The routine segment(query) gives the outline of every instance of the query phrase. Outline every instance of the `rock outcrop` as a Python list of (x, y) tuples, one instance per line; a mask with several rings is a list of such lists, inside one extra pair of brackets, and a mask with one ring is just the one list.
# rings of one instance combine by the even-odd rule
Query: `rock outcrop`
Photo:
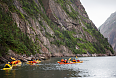
[(116, 52), (116, 12), (112, 13), (114, 14), (110, 14), (112, 15), (101, 25), (99, 29), (101, 33), (102, 34), (103, 34), (105, 38), (108, 38), (108, 41), (112, 46), (115, 52)]

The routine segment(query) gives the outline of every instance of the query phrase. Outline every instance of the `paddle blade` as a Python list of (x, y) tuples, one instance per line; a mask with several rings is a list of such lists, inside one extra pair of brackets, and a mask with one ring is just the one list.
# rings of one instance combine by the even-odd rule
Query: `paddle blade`
[(12, 60), (16, 60), (16, 59), (11, 57)]

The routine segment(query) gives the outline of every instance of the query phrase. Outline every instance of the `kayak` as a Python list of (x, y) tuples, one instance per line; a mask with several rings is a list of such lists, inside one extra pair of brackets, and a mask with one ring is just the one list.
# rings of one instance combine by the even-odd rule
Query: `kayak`
[(72, 62), (66, 63), (58, 61), (57, 63), (62, 64), (75, 64)]
[(34, 65), (41, 62), (40, 60), (34, 60), (32, 61), (28, 61), (27, 64)]
[[(71, 61), (70, 62), (71, 58), (67, 59), (69, 60), (65, 59), (66, 60), (62, 59), (60, 60), (62, 61), (56, 61), (60, 64), (72, 64), (79, 63), (83, 63), (83, 61), (79, 61), (79, 60), (76, 61), (75, 59), (79, 58), (76, 56), (76, 58)], [(68, 63), (65, 63), (66, 62)]]
[(80, 62), (72, 62), (75, 63), (83, 63), (83, 61), (78, 61)]
[(12, 68), (13, 67), (9, 64), (5, 64), (4, 68), (2, 69), (5, 70), (11, 70)]
[(38, 62), (35, 61), (28, 61), (27, 64), (34, 65)]
[(58, 61), (57, 62), (57, 63), (62, 64), (72, 64), (79, 63), (83, 63), (83, 61), (75, 62), (69, 61), (71, 62), (66, 63)]
[(12, 66), (21, 66), (22, 62), (19, 60), (15, 60), (17, 61), (13, 61), (11, 62)]

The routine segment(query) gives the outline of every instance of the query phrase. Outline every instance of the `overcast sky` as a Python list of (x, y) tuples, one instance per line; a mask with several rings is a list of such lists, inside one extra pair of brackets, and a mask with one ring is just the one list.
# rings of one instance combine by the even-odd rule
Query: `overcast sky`
[(95, 24), (97, 28), (103, 24), (107, 19), (109, 16), (110, 18), (110, 15), (116, 11), (116, 0), (80, 0), (86, 11), (90, 19), (91, 20), (92, 20), (94, 24)]

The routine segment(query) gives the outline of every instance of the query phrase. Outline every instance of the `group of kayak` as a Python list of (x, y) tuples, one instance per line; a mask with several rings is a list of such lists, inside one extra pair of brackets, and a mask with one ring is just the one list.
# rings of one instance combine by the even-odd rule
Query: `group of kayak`
[(33, 61), (28, 61), (27, 64), (34, 65), (41, 62), (40, 60), (31, 60)]
[(77, 58), (77, 57), (71, 61), (69, 60), (71, 59), (70, 57), (67, 61), (67, 59), (63, 60), (65, 59), (61, 59), (61, 61), (57, 61), (57, 63), (62, 64), (72, 64), (79, 63), (83, 63), (83, 61), (81, 61), (78, 59)]
[[(14, 67), (12, 66), (21, 66), (22, 62), (20, 60), (16, 60), (16, 59), (11, 57), (11, 59), (14, 61), (10, 62), (9, 62), (6, 64), (5, 65), (3, 69), (4, 70), (10, 70)], [(36, 60), (30, 60), (32, 61), (27, 61), (27, 64), (31, 65), (35, 65), (36, 63), (40, 63), (42, 61)]]
[(10, 62), (9, 62), (6, 64), (5, 65), (3, 69), (4, 70), (9, 70), (13, 68), (13, 66), (21, 66), (22, 62), (19, 60), (15, 60), (15, 58), (11, 58), (13, 57), (10, 58), (14, 61)]
[[(11, 57), (11, 59), (14, 61), (10, 62), (9, 62), (6, 64), (5, 65), (3, 69), (4, 70), (9, 70), (13, 68), (13, 66), (21, 66), (22, 62), (20, 60), (16, 60), (16, 59)], [(69, 60), (65, 59), (66, 60), (62, 59), (60, 60), (62, 61), (57, 61), (57, 63), (62, 64), (72, 64), (79, 63), (83, 63), (83, 61), (79, 61), (81, 60), (77, 59), (77, 56), (76, 58), (71, 61), (70, 62), (71, 58), (67, 59)], [(32, 61), (27, 61), (27, 64), (32, 65), (34, 65), (41, 62), (40, 60), (30, 60)]]

